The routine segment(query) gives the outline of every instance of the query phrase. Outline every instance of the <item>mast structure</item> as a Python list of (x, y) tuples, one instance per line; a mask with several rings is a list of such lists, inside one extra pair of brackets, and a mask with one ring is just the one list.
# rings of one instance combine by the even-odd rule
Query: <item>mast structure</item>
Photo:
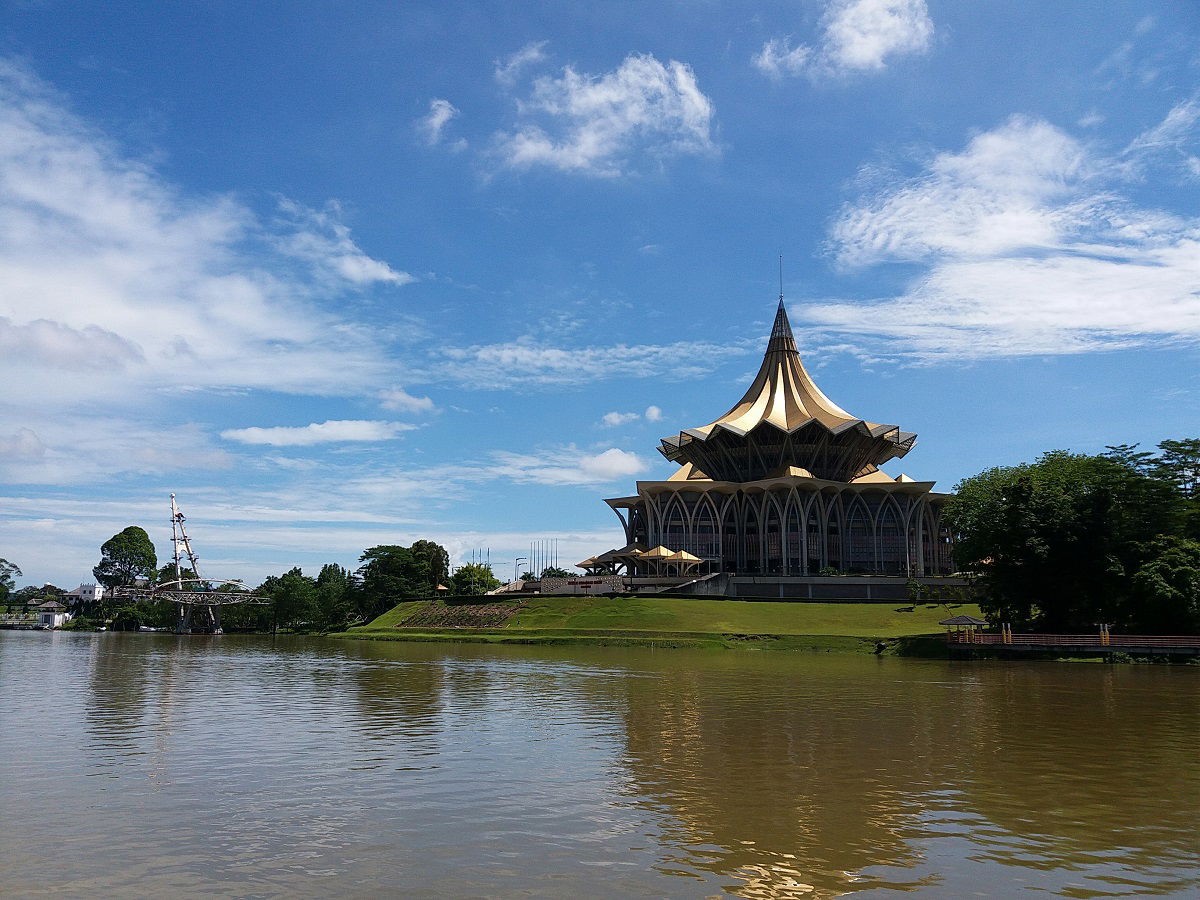
[[(228, 589), (243, 584), (240, 580), (200, 577), (198, 559), (185, 526), (186, 518), (179, 508), (174, 492), (170, 496), (173, 555), (175, 577), (173, 581), (161, 582), (147, 588), (123, 587), (114, 589), (114, 596), (136, 602), (151, 602), (166, 599), (176, 604), (177, 614), (175, 634), (203, 633), (222, 634), (221, 606), (243, 603), (261, 605), (271, 602), (266, 598)], [(184, 577), (183, 557), (190, 563), (191, 577)]]

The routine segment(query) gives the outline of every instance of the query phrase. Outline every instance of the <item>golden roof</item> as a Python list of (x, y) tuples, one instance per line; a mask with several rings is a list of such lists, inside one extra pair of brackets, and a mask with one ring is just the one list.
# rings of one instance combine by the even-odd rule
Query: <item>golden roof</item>
[(662, 545), (660, 545), (642, 554), (640, 558), (649, 559), (666, 559), (672, 556), (675, 552)]
[(683, 433), (702, 440), (707, 439), (718, 427), (742, 436), (764, 422), (790, 433), (814, 421), (835, 432), (862, 425), (873, 434), (891, 431), (894, 427), (867, 422), (848, 413), (832, 401), (817, 387), (801, 361), (784, 306), (781, 299), (776, 315), (766, 353), (757, 376), (741, 400), (729, 411), (709, 424), (694, 428), (685, 429)]

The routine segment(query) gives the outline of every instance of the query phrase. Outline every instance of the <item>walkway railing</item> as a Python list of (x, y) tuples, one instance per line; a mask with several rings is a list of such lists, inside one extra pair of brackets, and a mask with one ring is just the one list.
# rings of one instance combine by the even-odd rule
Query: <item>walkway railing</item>
[(1089, 634), (1028, 634), (1005, 631), (998, 633), (987, 633), (976, 630), (947, 633), (947, 642), (951, 644), (965, 644), (1003, 646), (1069, 647), (1129, 649), (1200, 648), (1200, 636), (1138, 635), (1114, 635), (1107, 631)]

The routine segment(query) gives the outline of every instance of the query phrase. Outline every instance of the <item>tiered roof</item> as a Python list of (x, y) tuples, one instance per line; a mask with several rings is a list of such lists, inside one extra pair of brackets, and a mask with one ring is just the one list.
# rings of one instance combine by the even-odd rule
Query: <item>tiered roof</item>
[(845, 482), (869, 473), (888, 459), (904, 456), (915, 442), (916, 434), (901, 431), (897, 426), (868, 422), (845, 411), (819, 389), (803, 365), (781, 297), (764, 358), (757, 375), (741, 400), (724, 415), (705, 425), (681, 431), (677, 437), (662, 438), (659, 450), (667, 459), (691, 466), (690, 479), (701, 473), (718, 480), (738, 482), (785, 474), (803, 474)]

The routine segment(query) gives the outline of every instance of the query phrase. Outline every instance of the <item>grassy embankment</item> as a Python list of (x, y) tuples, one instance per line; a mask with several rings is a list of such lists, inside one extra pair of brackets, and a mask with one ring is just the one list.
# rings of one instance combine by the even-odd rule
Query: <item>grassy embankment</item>
[[(625, 596), (617, 597), (537, 597), (511, 602), (516, 611), (503, 627), (463, 627), (454, 605), (433, 601), (403, 602), (370, 623), (336, 636), (372, 640), (465, 641), (493, 643), (638, 645), (666, 647), (708, 647), (875, 652), (882, 641), (885, 652), (923, 654), (944, 652), (938, 620), (961, 613), (980, 615), (975, 605), (883, 603), (803, 603), (692, 599), (661, 596)], [(406, 619), (437, 620), (440, 611), (461, 627), (405, 627)]]

